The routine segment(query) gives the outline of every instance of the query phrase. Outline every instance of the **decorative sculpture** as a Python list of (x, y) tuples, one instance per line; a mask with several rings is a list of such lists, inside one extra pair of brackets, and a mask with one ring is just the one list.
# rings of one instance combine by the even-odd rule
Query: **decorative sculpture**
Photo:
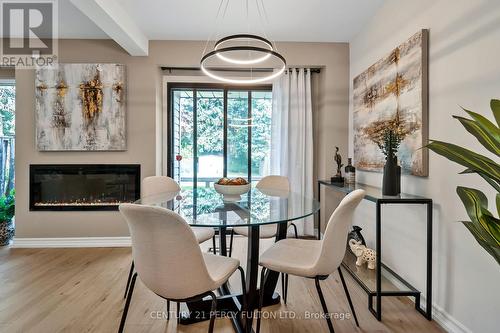
[(350, 240), (353, 239), (356, 241), (360, 241), (361, 243), (361, 245), (366, 245), (366, 243), (362, 234), (361, 233), (362, 228), (358, 226), (354, 225), (352, 226), (353, 230), (348, 233), (347, 248), (352, 252), (349, 245)]
[(368, 262), (368, 269), (375, 269), (376, 265), (376, 254), (375, 250), (367, 248), (365, 245), (362, 245), (361, 241), (357, 241), (352, 238), (349, 243), (351, 250), (357, 258), (356, 265), (361, 266)]
[(341, 156), (339, 153), (339, 149), (338, 147), (334, 147), (336, 148), (334, 159), (337, 165), (337, 169), (336, 174), (334, 177), (331, 177), (331, 182), (334, 183), (338, 183), (343, 185), (344, 181), (344, 177), (342, 177), (342, 174), (341, 169), (343, 165)]

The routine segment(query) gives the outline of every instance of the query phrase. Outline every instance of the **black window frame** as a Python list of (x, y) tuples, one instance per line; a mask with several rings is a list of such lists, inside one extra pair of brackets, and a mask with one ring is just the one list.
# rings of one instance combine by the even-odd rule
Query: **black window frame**
[[(252, 119), (252, 91), (262, 91), (273, 92), (271, 84), (253, 85), (235, 85), (212, 83), (203, 83), (171, 82), (167, 84), (167, 116), (168, 120), (167, 131), (167, 175), (173, 178), (173, 170), (175, 159), (173, 145), (173, 141), (174, 131), (173, 127), (174, 123), (173, 100), (173, 91), (177, 89), (188, 89), (193, 91), (193, 97), (194, 101), (193, 108), (194, 115), (193, 134), (197, 139), (196, 113), (196, 92), (200, 90), (214, 90), (223, 91), (223, 115), (224, 119), (223, 130), (223, 163), (224, 165), (223, 176), (227, 177), (227, 163), (228, 147), (227, 136), (228, 132), (227, 111), (227, 107), (228, 91), (248, 91), (248, 117)], [(252, 160), (251, 156), (252, 150), (252, 127), (248, 126), (248, 181), (252, 183), (252, 170), (251, 166)], [(197, 176), (197, 163), (194, 163), (193, 174), (193, 186), (195, 189), (198, 185)], [(193, 160), (196, 160), (196, 150), (197, 152), (196, 142), (193, 142), (193, 148), (195, 155)], [(248, 124), (251, 125), (251, 119)]]

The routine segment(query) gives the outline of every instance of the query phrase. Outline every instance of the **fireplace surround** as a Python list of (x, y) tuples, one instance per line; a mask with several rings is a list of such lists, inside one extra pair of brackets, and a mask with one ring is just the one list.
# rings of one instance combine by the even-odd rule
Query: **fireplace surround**
[(35, 164), (30, 166), (30, 211), (90, 211), (117, 210), (120, 203), (132, 202), (140, 198), (140, 165), (136, 164)]

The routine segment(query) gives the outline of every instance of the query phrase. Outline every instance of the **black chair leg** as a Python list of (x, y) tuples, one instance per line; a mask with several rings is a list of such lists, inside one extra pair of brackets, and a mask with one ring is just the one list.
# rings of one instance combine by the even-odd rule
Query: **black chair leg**
[(176, 302), (177, 307), (176, 308), (176, 312), (177, 322), (179, 325), (180, 321), (180, 302)]
[(284, 303), (286, 306), (287, 302), (288, 286), (288, 282), (289, 274), (284, 274), (285, 278), (285, 282), (284, 285), (285, 283), (284, 298)]
[(214, 329), (215, 320), (216, 316), (217, 304), (217, 300), (216, 295), (212, 292), (211, 291), (210, 295), (212, 299), (211, 309), (210, 316), (209, 330), (208, 331), (209, 333), (213, 333)]
[(229, 254), (228, 254), (230, 258), (232, 255), (233, 245), (234, 231), (232, 228), (230, 235), (230, 241), (229, 250)]
[(127, 293), (129, 288), (132, 276), (134, 268), (134, 261), (132, 260), (129, 273), (125, 290), (124, 297), (123, 296), (124, 300), (127, 296)]
[(292, 225), (294, 229), (295, 238), (298, 239), (298, 235), (297, 226), (293, 223), (291, 223), (291, 227)]
[[(281, 290), (283, 297), (284, 300), (285, 296), (284, 298), (285, 292), (285, 273), (280, 273), (281, 279)], [(285, 303), (286, 305), (286, 302)]]
[(356, 314), (350, 295), (344, 278), (340, 267), (338, 267), (338, 272), (344, 289), (350, 308), (352, 313), (355, 320), (356, 326), (359, 327), (359, 323)]
[(234, 235), (234, 231), (232, 228), (231, 232), (230, 237), (229, 254), (228, 254), (230, 258), (232, 256), (233, 242)]
[(281, 273), (281, 278), (282, 294), (285, 306), (287, 304), (287, 300), (288, 284), (288, 274), (285, 273)]
[(262, 308), (264, 296), (265, 275), (266, 270), (267, 269), (263, 267), (261, 271), (260, 291), (259, 296), (259, 302), (257, 316), (257, 320), (256, 333), (260, 333), (260, 328), (262, 313)]
[(325, 317), (326, 318), (330, 333), (334, 333), (334, 330), (333, 325), (331, 321), (330, 315), (328, 311), (320, 285), (319, 278), (317, 277), (315, 277), (315, 283), (316, 287), (320, 300), (323, 310)]
[(212, 238), (213, 244), (213, 254), (216, 255), (217, 253), (216, 247), (216, 243), (215, 234)]
[(167, 300), (167, 320), (170, 320), (170, 301)]
[(136, 274), (135, 272), (131, 280), (130, 290), (128, 292), (126, 301), (121, 320), (119, 328), (118, 333), (122, 333), (124, 328), (128, 311), (132, 297), (133, 291), (134, 289), (137, 276), (137, 272)]

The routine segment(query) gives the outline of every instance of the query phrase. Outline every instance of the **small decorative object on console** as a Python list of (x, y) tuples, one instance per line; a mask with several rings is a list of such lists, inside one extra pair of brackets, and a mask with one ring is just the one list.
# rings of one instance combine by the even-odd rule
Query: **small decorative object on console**
[(355, 184), (355, 172), (356, 172), (355, 168), (352, 164), (352, 158), (348, 158), (348, 164), (345, 168), (346, 182), (346, 184), (352, 185)]
[(347, 243), (349, 251), (353, 252), (352, 251), (349, 245), (351, 239), (361, 242), (361, 244), (366, 246), (366, 243), (364, 238), (362, 234), (361, 233), (362, 228), (358, 226), (354, 225), (353, 226), (353, 230), (348, 233), (348, 238)]
[(386, 162), (384, 168), (382, 189), (383, 195), (391, 195), (389, 196), (399, 195), (401, 191), (401, 187), (400, 183), (401, 179), (401, 168), (398, 164), (397, 153), (401, 142), (406, 135), (390, 129), (384, 132), (384, 138), (379, 147), (384, 155), (386, 156)]
[(375, 250), (367, 248), (365, 245), (362, 245), (361, 241), (357, 241), (352, 238), (349, 243), (351, 250), (357, 258), (356, 265), (361, 266), (368, 262), (368, 269), (375, 269), (376, 265), (376, 254)]
[(341, 156), (339, 153), (339, 149), (338, 147), (334, 147), (336, 148), (334, 159), (337, 165), (336, 175), (333, 177), (331, 177), (331, 182), (343, 185), (344, 183), (344, 177), (342, 177), (341, 169), (343, 165)]

